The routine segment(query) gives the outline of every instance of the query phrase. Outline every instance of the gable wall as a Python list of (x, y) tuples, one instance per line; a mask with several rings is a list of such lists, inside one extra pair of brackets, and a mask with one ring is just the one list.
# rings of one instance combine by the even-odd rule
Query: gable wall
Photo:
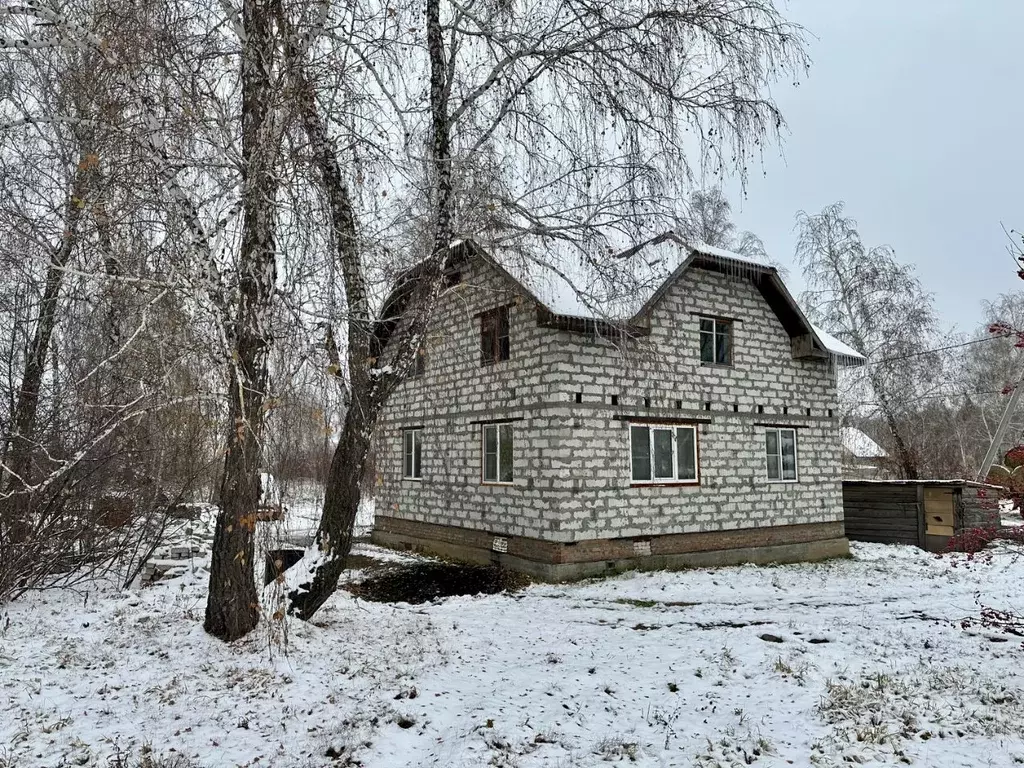
[[(537, 326), (535, 305), (521, 296), (516, 285), (484, 263), (477, 262), (463, 271), (463, 282), (442, 298), (426, 342), (427, 360), (424, 376), (406, 381), (393, 393), (379, 423), (375, 443), (377, 478), (377, 513), (426, 523), (460, 526), (517, 536), (549, 537), (558, 519), (552, 511), (567, 486), (563, 471), (563, 453), (551, 433), (553, 416), (540, 407), (559, 396), (543, 364), (558, 354), (556, 335)], [(480, 421), (500, 418), (523, 419), (514, 423), (514, 484), (510, 486), (481, 484)], [(490, 366), (480, 365), (480, 313), (510, 302), (510, 359)], [(423, 481), (402, 480), (402, 428), (423, 426)]]
[[(585, 436), (589, 447), (574, 454), (572, 474), (577, 492), (565, 506), (561, 529), (564, 540), (622, 536), (629, 537), (842, 521), (839, 438), (834, 373), (825, 360), (793, 360), (790, 339), (756, 287), (746, 278), (691, 268), (669, 291), (651, 313), (651, 334), (626, 360), (617, 350), (564, 334), (569, 359), (557, 366), (565, 386), (571, 387), (581, 365), (588, 370), (579, 387), (590, 407), (577, 410), (568, 426), (577, 436)], [(644, 417), (677, 418), (681, 424), (698, 419), (701, 484), (696, 487), (630, 487), (628, 417)], [(765, 481), (764, 424), (797, 427), (799, 482), (783, 484)], [(694, 312), (735, 319), (733, 366), (701, 366), (699, 358), (699, 316)], [(611, 394), (618, 394), (618, 408), (609, 406)]]

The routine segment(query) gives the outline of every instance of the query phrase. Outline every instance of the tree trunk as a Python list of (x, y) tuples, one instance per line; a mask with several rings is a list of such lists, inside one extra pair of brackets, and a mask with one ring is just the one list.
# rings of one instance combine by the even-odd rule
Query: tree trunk
[(34, 482), (34, 461), (39, 398), (52, 336), (57, 320), (60, 293), (67, 265), (80, 238), (80, 224), (89, 182), (89, 167), (83, 160), (75, 174), (66, 209), (63, 239), (53, 254), (47, 269), (43, 292), (13, 414), (11, 436), (5, 452), (6, 480), (1, 486), (9, 496), (2, 509), (3, 516), (0, 520), (0, 534), (14, 543), (22, 540), (30, 527), (27, 520), (31, 512), (31, 497), (26, 487)]
[(273, 127), (272, 80), (274, 49), (272, 3), (267, 0), (244, 0), (242, 11), (245, 36), (241, 65), (242, 91), (243, 221), (237, 305), (227, 333), (233, 358), (229, 364), (229, 430), (213, 547), (209, 589), (204, 628), (209, 633), (227, 642), (242, 637), (257, 625), (260, 610), (254, 571), (256, 509), (259, 502), (264, 408), (268, 378), (268, 355), (271, 342), (270, 311), (276, 279), (275, 242), (275, 202), (279, 184), (275, 173), (278, 136)]
[(902, 475), (901, 479), (912, 480), (918, 479), (917, 463), (901, 434), (899, 426), (891, 410), (883, 405), (883, 414), (892, 435), (895, 449), (897, 464)]
[[(434, 168), (434, 241), (397, 328), (381, 339), (374, 336), (358, 247), (354, 212), (338, 158), (315, 100), (315, 93), (292, 49), (292, 66), (304, 129), (307, 133), (330, 207), (333, 229), (333, 239), (344, 280), (349, 307), (347, 363), (351, 398), (340, 438), (332, 459), (316, 541), (321, 557), (310, 583), (301, 585), (290, 594), (290, 612), (303, 619), (310, 619), (336, 589), (351, 547), (352, 533), (361, 497), (361, 483), (374, 427), (390, 391), (400, 382), (419, 349), (412, 344), (426, 325), (430, 306), (442, 284), (441, 275), (451, 239), (452, 174), (447, 106), (449, 93), (439, 0), (428, 0), (426, 7), (428, 50), (431, 66), (432, 159)], [(390, 364), (386, 374), (379, 363), (387, 351)]]
[(343, 430), (333, 455), (328, 475), (322, 514), (315, 539), (322, 558), (310, 583), (302, 585), (290, 594), (290, 613), (308, 621), (335, 591), (352, 544), (352, 533), (361, 498), (361, 481), (369, 449), (373, 427), (380, 407), (368, 406), (354, 398), (346, 414)]
[(303, 619), (309, 619), (334, 592), (351, 545), (352, 531), (361, 495), (360, 479), (380, 405), (368, 374), (371, 364), (372, 326), (358, 243), (354, 211), (342, 168), (325, 122), (319, 110), (313, 85), (307, 78), (296, 36), (288, 28), (283, 9), (279, 7), (279, 23), (285, 30), (286, 54), (300, 121), (309, 141), (314, 163), (328, 204), (331, 227), (331, 242), (343, 279), (348, 307), (348, 353), (346, 361), (351, 395), (342, 431), (329, 468), (323, 510), (315, 538), (321, 557), (310, 582), (299, 586), (289, 594), (289, 612)]

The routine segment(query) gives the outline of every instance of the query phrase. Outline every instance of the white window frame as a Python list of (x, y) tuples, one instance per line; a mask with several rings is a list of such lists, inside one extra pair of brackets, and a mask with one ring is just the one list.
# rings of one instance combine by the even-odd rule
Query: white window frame
[[(402, 480), (422, 481), (422, 428), (402, 429), (402, 451), (401, 455), (402, 465)], [(417, 447), (419, 451), (419, 459), (417, 463)], [(408, 438), (411, 438), (411, 445), (408, 444)], [(406, 471), (411, 469), (411, 474)], [(411, 460), (407, 464), (407, 458)]]
[[(629, 422), (629, 477), (631, 485), (700, 485), (700, 466), (699, 433), (696, 425), (691, 423), (675, 423), (667, 424), (644, 422)], [(669, 477), (656, 477), (654, 431), (669, 431), (672, 438), (672, 461), (673, 475)], [(633, 450), (634, 428), (647, 429), (651, 479), (635, 479), (633, 463), (634, 452)], [(694, 457), (694, 477), (679, 478), (678, 431), (682, 429), (688, 430), (693, 434)]]
[[(702, 365), (711, 366), (726, 366), (730, 367), (733, 365), (735, 341), (734, 331), (735, 325), (733, 321), (704, 315), (698, 315), (698, 356)], [(712, 338), (712, 361), (704, 361), (701, 355), (701, 339), (706, 332), (701, 327), (701, 323), (705, 321), (712, 322), (711, 334)], [(727, 335), (729, 341), (728, 358), (724, 363), (718, 362), (718, 339), (720, 326), (727, 328)]]
[[(766, 478), (769, 483), (799, 483), (799, 462), (798, 433), (795, 428), (779, 427), (768, 427), (763, 434)], [(783, 461), (782, 435), (785, 431), (793, 434), (793, 478), (786, 478)], [(775, 433), (778, 452), (774, 455), (778, 456), (779, 477), (773, 478), (770, 473), (768, 458), (767, 434)]]
[[(513, 421), (504, 421), (481, 424), (480, 442), (481, 483), (487, 485), (513, 485), (515, 477), (514, 464), (514, 449), (515, 441)], [(495, 430), (495, 442), (497, 451), (495, 464), (496, 474), (493, 479), (487, 478), (487, 434), (489, 430)], [(512, 477), (508, 480), (501, 480), (502, 458), (506, 457), (507, 452), (513, 454), (508, 457), (512, 471)], [(501, 438), (502, 432), (501, 427), (509, 427), (509, 444), (503, 448), (503, 443)]]

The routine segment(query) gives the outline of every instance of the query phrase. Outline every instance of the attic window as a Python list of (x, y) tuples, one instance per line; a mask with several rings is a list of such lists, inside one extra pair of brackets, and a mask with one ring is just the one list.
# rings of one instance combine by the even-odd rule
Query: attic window
[(714, 318), (700, 317), (700, 355), (701, 363), (707, 365), (732, 365), (732, 323), (726, 320)]
[(410, 374), (412, 378), (422, 377), (425, 373), (426, 363), (426, 351), (421, 348), (416, 353)]
[(488, 365), (509, 359), (510, 355), (509, 314), (509, 306), (503, 306), (481, 313), (481, 365)]

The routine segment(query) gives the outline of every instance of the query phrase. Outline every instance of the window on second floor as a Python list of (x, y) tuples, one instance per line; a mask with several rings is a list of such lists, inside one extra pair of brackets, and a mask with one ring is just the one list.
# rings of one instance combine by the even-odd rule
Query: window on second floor
[(732, 365), (732, 322), (716, 318), (700, 317), (700, 357), (702, 364), (721, 365)]
[(509, 306), (503, 306), (488, 311), (481, 314), (481, 365), (489, 365), (501, 361), (508, 360), (510, 355), (510, 337)]

